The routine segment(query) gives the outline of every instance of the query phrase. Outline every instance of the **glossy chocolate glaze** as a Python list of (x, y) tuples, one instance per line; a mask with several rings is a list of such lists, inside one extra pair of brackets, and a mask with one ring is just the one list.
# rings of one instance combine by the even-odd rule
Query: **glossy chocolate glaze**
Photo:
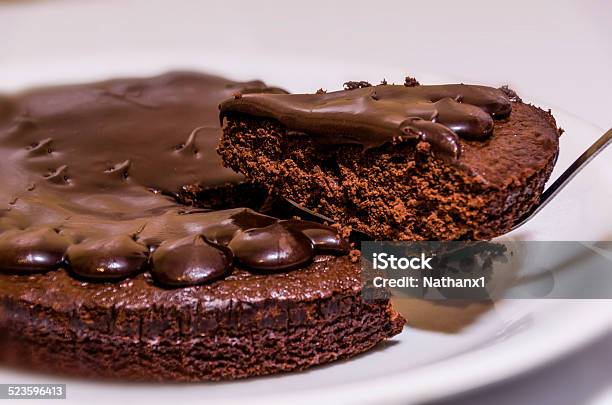
[(147, 79), (121, 79), (91, 84), (43, 88), (0, 99), (0, 170), (3, 174), (0, 190), (0, 271), (21, 274), (67, 268), (75, 277), (90, 281), (117, 281), (148, 270), (156, 282), (167, 287), (179, 287), (204, 283), (226, 276), (236, 264), (255, 270), (282, 271), (308, 264), (317, 253), (344, 253), (348, 247), (333, 228), (303, 221), (283, 221), (243, 208), (216, 211), (186, 208), (173, 197), (183, 185), (216, 186), (241, 181), (242, 177), (222, 167), (215, 150), (220, 135), (217, 104), (234, 93), (283, 92), (258, 81), (238, 83), (217, 77), (187, 72), (175, 72)]
[(349, 82), (355, 84), (342, 91), (313, 94), (245, 94), (226, 99), (220, 104), (221, 117), (234, 113), (242, 113), (275, 119), (292, 131), (306, 132), (322, 144), (361, 144), (366, 149), (380, 146), (386, 143), (406, 139), (417, 139), (431, 143), (434, 155), (456, 161), (461, 151), (458, 136), (473, 140), (483, 140), (489, 137), (493, 129), (493, 119), (507, 117), (511, 111), (511, 102), (504, 92), (490, 87), (459, 84), (423, 86), (419, 85), (404, 86), (390, 85), (368, 86), (366, 82)]

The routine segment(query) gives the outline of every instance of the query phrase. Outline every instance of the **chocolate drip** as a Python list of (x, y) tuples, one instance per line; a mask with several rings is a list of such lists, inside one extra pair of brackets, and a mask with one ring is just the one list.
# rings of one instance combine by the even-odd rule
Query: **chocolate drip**
[(66, 252), (69, 267), (72, 272), (83, 279), (92, 280), (110, 281), (123, 279), (134, 275), (144, 270), (144, 266), (147, 260), (149, 251), (147, 247), (135, 241), (126, 235), (118, 235), (110, 238), (89, 240), (81, 243), (69, 246)]
[(172, 287), (182, 287), (205, 283), (225, 276), (231, 269), (233, 254), (229, 249), (213, 245), (201, 235), (194, 235), (174, 241), (164, 241), (152, 255), (152, 268), (151, 273), (154, 279), (161, 285)]
[(346, 240), (340, 236), (336, 230), (328, 226), (317, 224), (309, 221), (297, 220), (293, 219), (291, 220), (283, 221), (283, 224), (291, 229), (298, 230), (307, 236), (312, 242), (316, 252), (323, 254), (324, 253), (343, 253), (349, 251), (349, 246)]
[(284, 220), (263, 228), (255, 228), (238, 233), (234, 239), (228, 245), (240, 262), (251, 269), (266, 271), (274, 271), (285, 270), (302, 266), (311, 261), (315, 254), (339, 254), (348, 252), (348, 243), (331, 227), (301, 220)]
[(366, 149), (380, 146), (389, 142), (407, 139), (416, 139), (431, 143), (434, 154), (444, 158), (458, 159), (460, 154), (459, 138), (485, 140), (492, 132), (494, 118), (506, 117), (511, 111), (511, 102), (503, 91), (489, 87), (458, 84), (429, 86), (417, 85), (411, 87), (394, 85), (382, 85), (367, 87), (352, 85), (343, 91), (320, 94), (247, 94), (240, 98), (228, 98), (220, 104), (221, 118), (232, 113), (241, 113), (276, 119), (290, 130), (307, 133), (322, 144), (360, 144)]
[(244, 265), (255, 270), (277, 271), (290, 269), (305, 265), (311, 261), (314, 255), (314, 249), (310, 240), (303, 234), (277, 223), (264, 228), (256, 228), (239, 233), (229, 244), (230, 249), (234, 252), (237, 260)]
[[(267, 87), (261, 82), (236, 83), (218, 77), (186, 72), (177, 72), (146, 79), (124, 79), (84, 85), (43, 88), (8, 97), (0, 97), (0, 167), (3, 177), (0, 187), (0, 272), (27, 274), (65, 268), (78, 278), (88, 281), (113, 282), (150, 270), (154, 282), (167, 287), (181, 287), (214, 281), (231, 273), (235, 255), (245, 268), (261, 269), (256, 257), (279, 258), (263, 266), (268, 270), (285, 270), (310, 261), (320, 252), (344, 253), (346, 247), (332, 228), (316, 225), (289, 226), (282, 221), (244, 208), (214, 211), (183, 206), (173, 197), (187, 186), (214, 190), (242, 181), (242, 177), (223, 167), (215, 151), (220, 134), (217, 105), (219, 101), (236, 93), (283, 93), (280, 89)], [(278, 237), (285, 238), (286, 246), (270, 243)]]
[(26, 273), (43, 272), (56, 269), (63, 264), (64, 256), (65, 252), (70, 242), (51, 228), (33, 228), (26, 230), (22, 230), (12, 229), (0, 234), (0, 267), (3, 271), (8, 272), (22, 274)]

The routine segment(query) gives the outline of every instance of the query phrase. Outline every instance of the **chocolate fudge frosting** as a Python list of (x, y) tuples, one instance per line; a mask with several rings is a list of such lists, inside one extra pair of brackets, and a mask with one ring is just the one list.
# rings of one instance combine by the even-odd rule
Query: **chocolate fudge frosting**
[(203, 283), (226, 276), (238, 264), (253, 271), (267, 272), (288, 270), (311, 262), (316, 254), (340, 253), (347, 251), (347, 245), (333, 228), (305, 221), (291, 220), (283, 221), (243, 208), (215, 211), (185, 207), (173, 198), (181, 186), (195, 184), (205, 187), (240, 181), (242, 177), (223, 167), (214, 150), (220, 136), (216, 104), (235, 93), (267, 92), (278, 93), (284, 92), (258, 81), (239, 83), (217, 77), (187, 72), (175, 72), (147, 79), (121, 79), (92, 84), (43, 88), (0, 99), (0, 170), (3, 174), (0, 190), (0, 272), (23, 274), (67, 268), (73, 276), (90, 281), (117, 281), (149, 269), (154, 280), (165, 287), (178, 287)]
[(342, 91), (312, 94), (238, 94), (220, 104), (221, 118), (233, 112), (243, 113), (275, 119), (290, 130), (308, 133), (322, 144), (362, 144), (366, 150), (395, 140), (410, 139), (422, 140), (431, 144), (435, 155), (453, 161), (459, 158), (461, 149), (458, 137), (473, 140), (486, 140), (493, 130), (493, 119), (508, 117), (511, 112), (511, 103), (507, 95), (500, 90), (483, 86), (459, 84), (415, 86), (387, 85), (370, 86), (359, 83)]

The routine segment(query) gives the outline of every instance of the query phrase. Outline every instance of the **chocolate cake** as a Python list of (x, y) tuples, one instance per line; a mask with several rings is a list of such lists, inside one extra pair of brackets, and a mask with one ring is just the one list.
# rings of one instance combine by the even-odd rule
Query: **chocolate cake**
[(404, 322), (385, 299), (366, 301), (360, 294), (363, 285), (359, 267), (348, 254), (349, 245), (336, 228), (298, 219), (273, 217), (274, 212), (255, 212), (268, 193), (256, 185), (244, 183), (242, 176), (222, 167), (214, 149), (220, 136), (217, 103), (235, 93), (284, 93), (261, 82), (238, 83), (197, 73), (177, 72), (146, 79), (122, 79), (90, 84), (42, 88), (0, 98), (0, 169), (4, 179), (0, 184), (0, 362), (15, 366), (85, 376), (139, 380), (191, 381), (229, 379), (297, 370), (358, 354), (401, 331)]
[(226, 166), (243, 173), (251, 180), (267, 185), (290, 200), (378, 239), (419, 240), (488, 239), (509, 231), (515, 222), (538, 201), (558, 155), (558, 130), (551, 113), (525, 103), (510, 89), (458, 84), (425, 86), (408, 77), (405, 85), (371, 85), (366, 82), (347, 82), (343, 91), (329, 92), (319, 91), (315, 94), (236, 94), (220, 104), (221, 119), (225, 121), (222, 139), (218, 150)]

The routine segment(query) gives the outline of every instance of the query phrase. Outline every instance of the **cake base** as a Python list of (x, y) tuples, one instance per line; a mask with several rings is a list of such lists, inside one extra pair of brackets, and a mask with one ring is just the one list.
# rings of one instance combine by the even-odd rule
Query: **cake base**
[(330, 257), (289, 273), (260, 276), (241, 271), (213, 284), (166, 291), (153, 285), (144, 275), (116, 284), (81, 283), (62, 270), (28, 277), (0, 275), (0, 361), (6, 365), (83, 377), (148, 381), (193, 381), (234, 379), (299, 370), (360, 354), (401, 331), (405, 320), (393, 311), (388, 301), (367, 302), (362, 298), (359, 266), (345, 257)]

